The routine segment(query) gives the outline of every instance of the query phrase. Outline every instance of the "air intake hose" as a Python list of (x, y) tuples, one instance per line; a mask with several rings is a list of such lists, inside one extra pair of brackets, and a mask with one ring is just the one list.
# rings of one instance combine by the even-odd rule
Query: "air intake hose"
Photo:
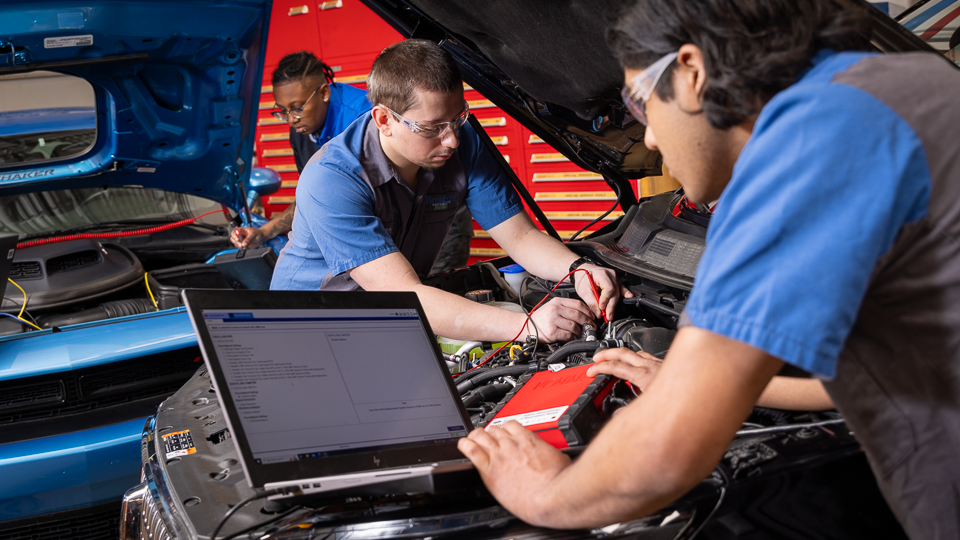
[(59, 315), (37, 316), (38, 325), (45, 328), (59, 327), (119, 317), (140, 314), (155, 311), (155, 307), (148, 298), (135, 298), (106, 302), (96, 307), (73, 313)]

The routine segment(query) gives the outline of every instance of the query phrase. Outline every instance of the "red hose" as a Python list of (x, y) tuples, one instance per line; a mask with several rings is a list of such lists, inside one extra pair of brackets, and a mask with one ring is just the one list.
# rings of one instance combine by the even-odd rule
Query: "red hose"
[(196, 217), (160, 226), (144, 229), (106, 233), (85, 233), (27, 241), (18, 243), (16, 248), (19, 249), (41, 245), (80, 239), (92, 239), (128, 237), (156, 233), (191, 224), (202, 217), (212, 214), (221, 212), (221, 210), (215, 210)]

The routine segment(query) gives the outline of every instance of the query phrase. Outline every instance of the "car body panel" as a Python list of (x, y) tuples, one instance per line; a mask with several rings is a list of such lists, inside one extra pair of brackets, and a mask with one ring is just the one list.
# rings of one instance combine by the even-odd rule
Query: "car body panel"
[(24, 518), (114, 500), (131, 485), (137, 482), (140, 458), (140, 436), (144, 423), (144, 418), (109, 426), (35, 440), (0, 445), (0, 515), (4, 520)]
[(184, 308), (175, 308), (156, 315), (138, 315), (65, 327), (58, 332), (45, 331), (47, 336), (22, 334), (0, 341), (0, 372), (4, 380), (8, 380), (73, 370), (197, 345), (196, 336)]
[[(97, 97), (98, 138), (91, 153), (55, 163), (0, 168), (0, 193), (7, 194), (67, 187), (138, 185), (194, 194), (241, 208), (235, 182), (248, 176), (259, 91), (270, 2), (259, 0), (236, 0), (228, 2), (117, 2), (103, 0), (74, 5), (37, 2), (7, 2), (0, 6), (0, 41), (16, 51), (0, 57), (0, 75), (41, 69), (54, 70), (80, 77), (93, 84)], [(52, 40), (86, 36), (92, 45), (51, 46)]]

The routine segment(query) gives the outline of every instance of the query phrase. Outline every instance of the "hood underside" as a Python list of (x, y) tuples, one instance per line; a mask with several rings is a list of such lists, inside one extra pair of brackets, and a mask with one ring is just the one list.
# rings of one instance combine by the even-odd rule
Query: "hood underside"
[[(440, 42), (459, 61), (466, 82), (581, 167), (601, 174), (619, 194), (623, 210), (635, 204), (627, 179), (661, 174), (660, 153), (647, 150), (643, 143), (644, 127), (627, 114), (619, 97), (624, 73), (603, 39), (611, 15), (621, 0), (531, 0), (520, 2), (501, 0), (474, 2), (467, 0), (361, 0), (407, 38), (422, 38)], [(841, 5), (867, 8), (874, 22), (872, 41), (881, 52), (931, 50), (928, 46), (883, 13), (861, 0), (834, 0)]]
[(0, 4), (0, 76), (18, 76), (40, 70), (79, 77), (91, 84), (95, 95), (96, 137), (89, 151), (75, 157), (27, 164), (0, 163), (0, 194), (9, 195), (42, 190), (105, 186), (141, 186), (200, 195), (235, 207), (238, 200), (236, 182), (248, 177), (270, 4), (265, 0), (195, 1), (186, 2), (101, 0), (82, 3), (21, 1)]

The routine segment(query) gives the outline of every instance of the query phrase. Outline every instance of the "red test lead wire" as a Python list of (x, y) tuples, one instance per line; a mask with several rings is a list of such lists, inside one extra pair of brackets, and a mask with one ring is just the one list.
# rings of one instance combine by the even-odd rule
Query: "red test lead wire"
[(221, 210), (210, 211), (199, 216), (160, 226), (144, 229), (106, 233), (85, 233), (21, 242), (17, 244), (16, 248), (21, 249), (29, 247), (79, 239), (91, 239), (116, 238), (136, 236), (156, 233), (191, 224), (202, 217), (212, 214), (221, 212)]
[[(490, 361), (493, 358), (503, 349), (508, 345), (516, 341), (526, 328), (527, 322), (531, 319), (532, 315), (551, 295), (548, 294), (530, 310), (528, 317), (520, 331), (510, 340), (506, 342), (491, 354), (487, 359), (468, 370), (454, 375), (455, 377), (478, 368)], [(587, 276), (588, 281), (598, 306), (600, 308), (599, 299), (599, 294), (590, 272), (585, 269), (578, 268), (570, 272), (560, 279), (550, 292), (554, 292), (568, 277), (577, 272), (584, 272)], [(606, 313), (601, 307), (602, 318), (607, 323), (609, 323)]]

